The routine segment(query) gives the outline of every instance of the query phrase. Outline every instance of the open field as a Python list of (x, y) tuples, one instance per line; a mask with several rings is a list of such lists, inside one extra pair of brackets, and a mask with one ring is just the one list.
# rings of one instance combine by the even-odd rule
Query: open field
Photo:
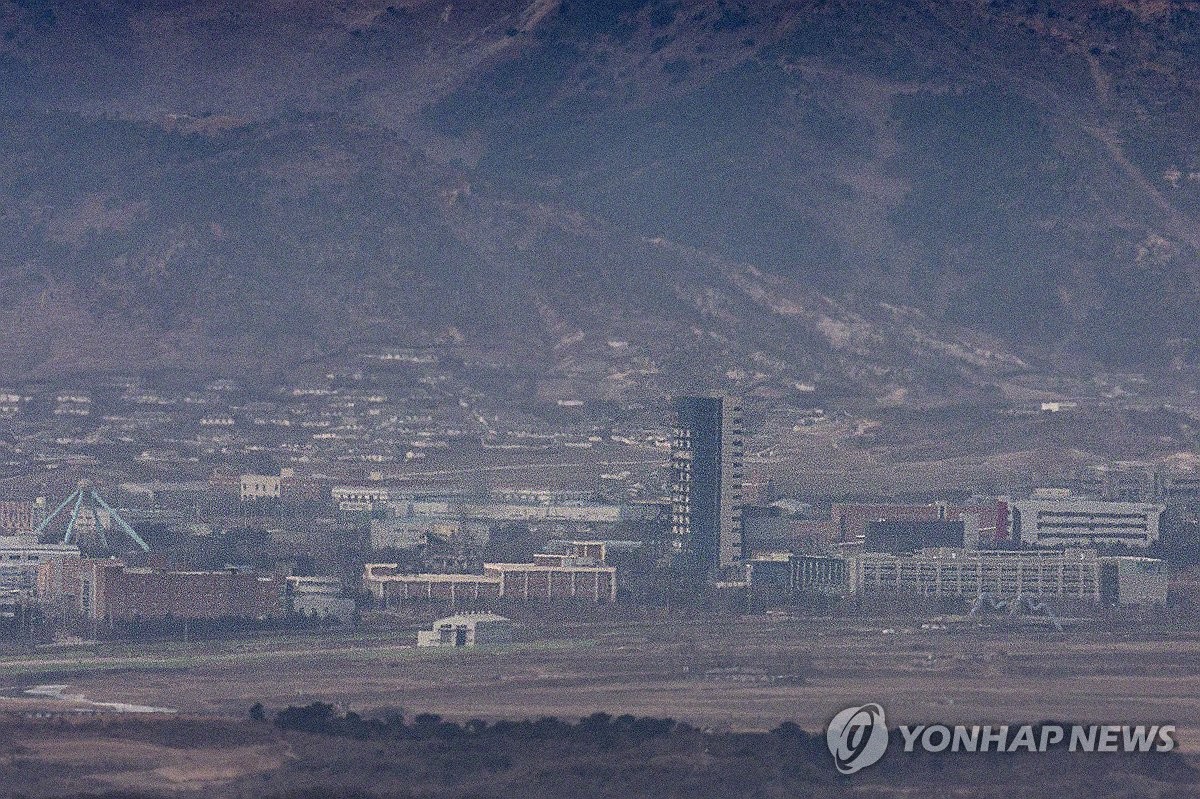
[(783, 615), (523, 626), (518, 645), (498, 651), (434, 651), (413, 649), (411, 632), (373, 630), (303, 638), (276, 636), (248, 641), (122, 645), (44, 651), (0, 660), (0, 686), (11, 709), (31, 700), (22, 692), (33, 685), (62, 683), (90, 699), (174, 708), (181, 713), (241, 717), (255, 701), (273, 708), (320, 699), (362, 711), (385, 708), (438, 713), (450, 718), (578, 717), (597, 711), (671, 717), (718, 728), (763, 729), (787, 719), (817, 730), (839, 709), (856, 702), (883, 701), (893, 722), (1006, 722), (1054, 719), (1106, 722), (1178, 722), (1183, 745), (1200, 751), (1200, 632), (1079, 627), (1061, 633), (1040, 627), (970, 626), (951, 630), (925, 629), (893, 619), (815, 619)]
[[(278, 635), (243, 641), (85, 645), (7, 657), (0, 662), (0, 779), (34, 797), (131, 790), (256, 796), (273, 787), (286, 793), (315, 779), (353, 785), (360, 759), (388, 772), (393, 789), (404, 771), (370, 744), (281, 731), (245, 720), (249, 706), (261, 701), (269, 712), (322, 699), (370, 715), (402, 710), (408, 718), (427, 711), (454, 720), (585, 716), (598, 711), (674, 718), (719, 731), (765, 731), (787, 719), (817, 733), (839, 709), (873, 700), (885, 705), (891, 725), (923, 722), (1014, 723), (1047, 720), (1100, 723), (1177, 723), (1182, 763), (1200, 763), (1200, 632), (1178, 627), (1080, 625), (1061, 632), (1045, 627), (949, 622), (949, 629), (926, 629), (894, 619), (814, 618), (781, 615), (525, 623), (519, 644), (498, 651), (417, 651), (408, 630), (367, 629), (305, 637)], [(174, 714), (127, 714), (97, 703), (120, 703), (178, 711)], [(1177, 794), (1152, 790), (1144, 795), (1192, 795), (1191, 787)], [(26, 693), (33, 686), (49, 686), (40, 697)], [(421, 776), (442, 786), (445, 776)], [(409, 748), (394, 757), (417, 757)]]

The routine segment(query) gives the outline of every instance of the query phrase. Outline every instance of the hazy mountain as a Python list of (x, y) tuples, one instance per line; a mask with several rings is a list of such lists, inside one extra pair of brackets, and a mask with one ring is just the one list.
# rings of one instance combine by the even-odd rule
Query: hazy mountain
[(0, 379), (95, 369), (285, 370), (291, 364), (369, 342), (459, 341), (605, 394), (633, 384), (686, 385), (728, 381), (759, 392), (810, 380), (864, 394), (974, 392), (1023, 369), (1115, 368), (1190, 373), (1198, 359), (1200, 283), (1200, 4), (1164, 2), (533, 2), (50, 2), (0, 2), (0, 327), (5, 331)]

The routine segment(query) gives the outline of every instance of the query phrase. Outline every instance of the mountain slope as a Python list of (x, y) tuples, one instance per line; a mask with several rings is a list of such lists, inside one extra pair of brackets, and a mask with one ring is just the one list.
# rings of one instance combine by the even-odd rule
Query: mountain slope
[[(277, 371), (356, 343), (420, 340), (449, 335), (597, 394), (731, 383), (766, 393), (813, 380), (846, 392), (885, 397), (987, 392), (989, 383), (1030, 369), (1085, 371), (1089, 366), (1192, 373), (1197, 357), (1200, 229), (1199, 76), (1200, 12), (1195, 3), (985, 3), (483, 2), (471, 4), (372, 2), (70, 4), (24, 0), (0, 8), (0, 297), (0, 323), (7, 332), (0, 379), (86, 370), (181, 367), (220, 372)], [(609, 340), (629, 341), (645, 366), (631, 389)]]

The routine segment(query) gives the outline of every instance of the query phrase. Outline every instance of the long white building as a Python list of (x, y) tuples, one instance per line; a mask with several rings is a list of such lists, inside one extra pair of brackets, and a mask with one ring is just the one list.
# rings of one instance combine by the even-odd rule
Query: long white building
[(1158, 540), (1160, 519), (1165, 507), (1154, 504), (1095, 500), (1066, 496), (1049, 498), (1034, 498), (1012, 502), (1010, 517), (1010, 538), (1028, 546), (1049, 547), (1090, 547), (1116, 545), (1144, 548)]
[(851, 593), (872, 593), (884, 591), (917, 594), (929, 597), (955, 597), (973, 598), (985, 593), (1000, 598), (1010, 598), (1019, 595), (1064, 597), (1092, 602), (1100, 599), (1099, 561), (1095, 552), (1090, 550), (1046, 551), (988, 551), (953, 549), (928, 549), (909, 554), (862, 553), (851, 558), (850, 589)]
[(1110, 605), (1165, 605), (1169, 579), (1164, 562), (1155, 559), (1125, 556), (1101, 557), (1093, 550), (1072, 549), (1062, 550), (987, 551), (939, 548), (907, 554), (861, 553), (849, 559), (849, 589), (854, 594), (888, 593), (917, 595), (932, 598), (959, 597), (970, 600), (985, 594), (998, 599), (1012, 599), (1019, 596), (1063, 599)]

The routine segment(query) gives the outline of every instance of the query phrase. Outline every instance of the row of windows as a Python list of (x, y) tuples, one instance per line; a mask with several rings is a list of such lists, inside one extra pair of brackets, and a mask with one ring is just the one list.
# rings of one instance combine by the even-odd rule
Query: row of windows
[(1035, 513), (1038, 520), (1057, 517), (1068, 518), (1120, 519), (1139, 519), (1145, 522), (1148, 518), (1148, 514), (1132, 512), (1128, 513), (1108, 512), (1078, 512), (1055, 510), (1040, 510)]
[(1093, 529), (1080, 531), (1052, 528), (1048, 530), (1037, 530), (1037, 539), (1079, 539), (1083, 540), (1100, 539), (1127, 539), (1131, 541), (1144, 541), (1150, 537), (1150, 531), (1146, 530), (1135, 531), (1128, 533), (1123, 530), (1105, 529), (1101, 530)]

